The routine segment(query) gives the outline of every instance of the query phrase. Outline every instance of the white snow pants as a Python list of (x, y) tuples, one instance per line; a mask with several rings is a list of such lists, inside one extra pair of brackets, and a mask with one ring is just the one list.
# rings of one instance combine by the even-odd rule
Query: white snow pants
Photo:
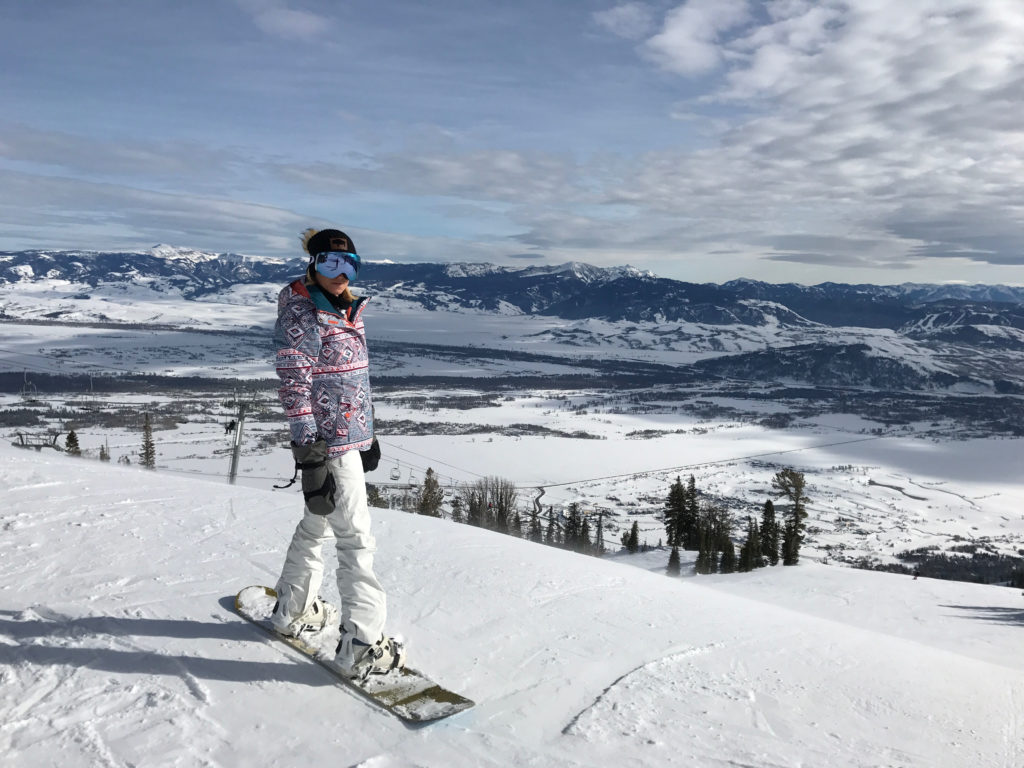
[(307, 508), (294, 533), (276, 589), (279, 600), (279, 611), (290, 619), (298, 618), (307, 610), (317, 596), (322, 583), (324, 568), (322, 552), (324, 543), (333, 535), (338, 559), (337, 580), (341, 603), (340, 608), (341, 626), (362, 641), (372, 644), (382, 636), (386, 618), (386, 596), (373, 571), (373, 556), (376, 549), (367, 502), (365, 480), (359, 451), (351, 450), (328, 460), (328, 466), (336, 482), (336, 503), (333, 511), (327, 515), (313, 515)]

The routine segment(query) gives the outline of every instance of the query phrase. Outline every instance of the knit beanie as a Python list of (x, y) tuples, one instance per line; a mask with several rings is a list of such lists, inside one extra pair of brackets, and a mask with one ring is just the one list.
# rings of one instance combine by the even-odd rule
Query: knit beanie
[(302, 235), (303, 248), (309, 255), (311, 260), (319, 253), (331, 251), (340, 251), (357, 254), (353, 241), (343, 232), (336, 229), (324, 229), (319, 231), (314, 228), (308, 228)]

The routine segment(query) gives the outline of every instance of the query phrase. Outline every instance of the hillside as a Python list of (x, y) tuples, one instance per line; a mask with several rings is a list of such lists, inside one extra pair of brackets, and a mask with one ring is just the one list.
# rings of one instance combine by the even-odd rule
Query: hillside
[(0, 755), (16, 766), (240, 765), (455, 766), (862, 766), (1016, 768), (1024, 761), (1024, 658), (1019, 654), (1024, 608), (1016, 590), (808, 565), (742, 575), (672, 579), (647, 569), (643, 560), (584, 558), (452, 523), (385, 510), (375, 512), (379, 573), (390, 593), (392, 629), (406, 635), (414, 662), (479, 703), (473, 710), (429, 728), (409, 730), (338, 688), (314, 665), (295, 660), (227, 610), (225, 599), (247, 583), (273, 581), (298, 511), (296, 494), (267, 492), (16, 449), (0, 445), (0, 482), (7, 490), (0, 516), (0, 640)]

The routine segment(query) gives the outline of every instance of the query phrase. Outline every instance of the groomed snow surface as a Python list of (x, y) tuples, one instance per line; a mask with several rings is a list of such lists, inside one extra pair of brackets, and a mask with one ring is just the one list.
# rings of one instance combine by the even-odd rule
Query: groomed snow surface
[[(1018, 768), (1024, 764), (1024, 601), (1019, 590), (881, 574), (813, 564), (726, 576), (670, 579), (641, 556), (597, 560), (452, 523), (386, 510), (375, 510), (378, 573), (390, 593), (390, 631), (405, 634), (413, 663), (477, 702), (476, 708), (438, 724), (410, 729), (339, 687), (326, 671), (294, 654), (233, 614), (227, 598), (249, 583), (273, 584), (300, 507), (299, 497), (4, 446), (0, 447), (0, 526), (0, 760), (4, 766), (502, 766), (860, 766)], [(336, 600), (336, 589), (329, 579), (323, 594)]]

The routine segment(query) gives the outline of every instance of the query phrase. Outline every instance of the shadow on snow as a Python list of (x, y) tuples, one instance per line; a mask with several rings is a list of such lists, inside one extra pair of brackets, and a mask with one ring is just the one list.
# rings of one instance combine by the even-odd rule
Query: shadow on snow
[[(1, 617), (16, 615), (14, 611), (0, 611), (0, 634), (16, 641), (18, 645), (0, 644), (0, 665), (23, 663), (83, 667), (112, 672), (163, 675), (181, 677), (189, 675), (199, 679), (247, 683), (274, 681), (313, 686), (333, 686), (334, 680), (316, 665), (292, 661), (272, 662), (176, 655), (141, 649), (121, 649), (45, 644), (31, 641), (35, 639), (65, 642), (70, 639), (84, 640), (90, 637), (105, 635), (118, 638), (140, 636), (188, 639), (217, 639), (235, 643), (252, 642), (267, 643), (263, 633), (243, 622), (204, 622), (191, 620), (114, 618), (101, 616), (21, 621)], [(224, 597), (219, 604), (233, 613), (234, 597)]]
[(1021, 609), (1001, 606), (944, 605), (941, 607), (954, 609), (965, 612), (975, 619), (988, 622), (996, 623), (1024, 625), (1024, 608)]

